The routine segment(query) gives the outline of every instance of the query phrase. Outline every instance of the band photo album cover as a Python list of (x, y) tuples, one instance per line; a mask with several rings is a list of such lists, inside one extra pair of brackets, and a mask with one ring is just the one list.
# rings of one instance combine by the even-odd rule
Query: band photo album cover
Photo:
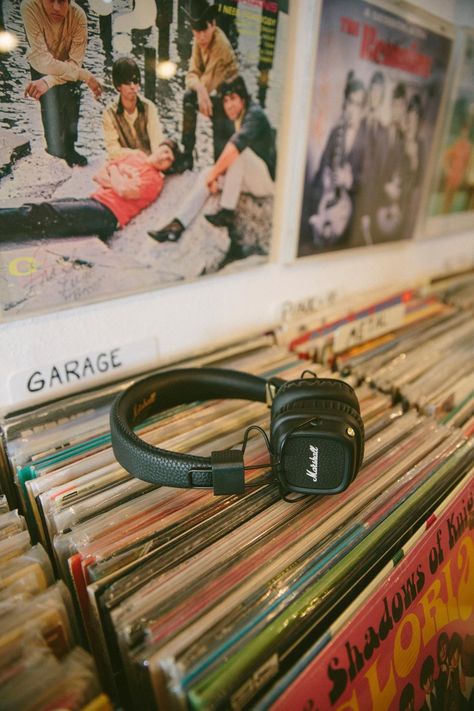
[(270, 252), (279, 124), (287, 58), (288, 0), (229, 0), (215, 3), (201, 0), (14, 0), (0, 3), (0, 321), (145, 291), (218, 272), (226, 273), (265, 262)]
[(426, 22), (408, 4), (389, 11), (386, 4), (356, 0), (323, 0), (321, 12), (308, 134), (308, 143), (297, 255), (301, 257), (333, 250), (365, 246), (412, 238), (423, 184), (427, 174), (433, 139), (440, 114), (453, 41), (448, 30)]

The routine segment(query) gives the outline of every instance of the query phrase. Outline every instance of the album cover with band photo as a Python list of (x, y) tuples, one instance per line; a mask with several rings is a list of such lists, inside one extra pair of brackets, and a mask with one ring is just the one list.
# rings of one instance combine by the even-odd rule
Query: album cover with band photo
[(452, 27), (420, 14), (405, 3), (394, 9), (390, 4), (363, 0), (322, 0), (313, 85), (297, 256), (301, 257), (339, 249), (367, 246), (412, 238), (422, 188), (428, 168), (432, 142), (440, 112), (452, 47)]
[(209, 274), (245, 268), (267, 261), (271, 246), (278, 135), (287, 58), (288, 0), (167, 0), (163, 1), (97, 0), (22, 0), (2, 3), (0, 23), (0, 113), (0, 320), (156, 289)]

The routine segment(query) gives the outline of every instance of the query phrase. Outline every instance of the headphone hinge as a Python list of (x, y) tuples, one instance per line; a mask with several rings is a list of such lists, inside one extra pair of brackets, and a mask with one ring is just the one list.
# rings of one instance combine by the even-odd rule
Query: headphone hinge
[(240, 450), (229, 449), (211, 452), (211, 465), (213, 485), (215, 495), (224, 495), (241, 494), (245, 493), (243, 452)]
[(273, 382), (267, 381), (265, 385), (265, 398), (267, 406), (271, 409), (272, 404), (277, 392), (278, 388)]

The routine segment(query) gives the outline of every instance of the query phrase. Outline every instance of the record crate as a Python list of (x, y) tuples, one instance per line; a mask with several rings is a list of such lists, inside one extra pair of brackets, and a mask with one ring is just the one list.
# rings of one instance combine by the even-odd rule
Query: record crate
[[(295, 378), (308, 368), (321, 377), (340, 377), (356, 389), (366, 434), (364, 464), (349, 489), (334, 496), (306, 496), (289, 503), (282, 499), (277, 484), (258, 467), (269, 462), (265, 442), (256, 428), (250, 430), (245, 455), (248, 487), (243, 495), (215, 496), (209, 490), (157, 487), (132, 477), (116, 463), (110, 444), (109, 412), (112, 399), (133, 381), (127, 380), (42, 405), (4, 418), (0, 545), (3, 640), (1, 696), (8, 708), (34, 708), (33, 700), (44, 694), (44, 708), (66, 700), (74, 708), (240, 709), (333, 708), (396, 708), (411, 693), (418, 708), (425, 695), (420, 679), (435, 679), (435, 694), (472, 704), (474, 608), (474, 496), (472, 343), (472, 279), (467, 277), (419, 289), (373, 296), (348, 314), (341, 308), (311, 323), (299, 324), (178, 363), (172, 367), (215, 365), (270, 377)], [(139, 435), (149, 443), (202, 456), (212, 449), (240, 447), (245, 428), (269, 426), (265, 404), (222, 400), (178, 406), (143, 422)]]

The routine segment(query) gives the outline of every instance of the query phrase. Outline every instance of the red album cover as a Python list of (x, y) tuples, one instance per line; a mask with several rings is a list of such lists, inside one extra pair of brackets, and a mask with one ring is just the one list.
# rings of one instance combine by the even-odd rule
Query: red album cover
[(441, 512), (429, 520), (427, 529), (413, 546), (406, 544), (407, 553), (367, 599), (359, 598), (360, 604), (342, 626), (336, 623), (333, 637), (283, 692), (271, 707), (273, 711), (301, 710), (310, 711), (467, 711), (474, 708), (474, 481), (472, 475)]

